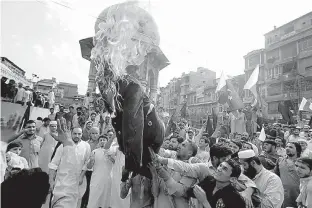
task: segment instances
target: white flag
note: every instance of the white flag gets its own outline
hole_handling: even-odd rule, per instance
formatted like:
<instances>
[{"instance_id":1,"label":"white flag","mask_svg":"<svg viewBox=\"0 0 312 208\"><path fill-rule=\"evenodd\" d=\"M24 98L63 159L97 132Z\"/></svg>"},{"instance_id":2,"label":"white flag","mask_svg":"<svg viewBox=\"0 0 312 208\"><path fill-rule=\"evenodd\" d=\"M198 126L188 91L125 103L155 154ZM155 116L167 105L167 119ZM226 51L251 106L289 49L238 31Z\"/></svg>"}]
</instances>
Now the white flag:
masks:
<instances>
[{"instance_id":1,"label":"white flag","mask_svg":"<svg viewBox=\"0 0 312 208\"><path fill-rule=\"evenodd\" d=\"M223 70L219 79L218 85L216 89L216 92L219 92L222 88L226 86L226 77L224 73L223 74Z\"/></svg>"},{"instance_id":2,"label":"white flag","mask_svg":"<svg viewBox=\"0 0 312 208\"><path fill-rule=\"evenodd\" d=\"M258 139L261 141L264 141L266 139L266 135L263 127L262 128Z\"/></svg>"},{"instance_id":3,"label":"white flag","mask_svg":"<svg viewBox=\"0 0 312 208\"><path fill-rule=\"evenodd\" d=\"M253 107L257 102L257 93L258 95L257 91L256 87L257 87L256 85L258 81L259 73L259 65L257 65L255 69L253 71L251 75L248 80L244 86L244 89L246 89L250 90L253 94L255 98L255 100L253 104L252 103Z\"/></svg>"}]
</instances>

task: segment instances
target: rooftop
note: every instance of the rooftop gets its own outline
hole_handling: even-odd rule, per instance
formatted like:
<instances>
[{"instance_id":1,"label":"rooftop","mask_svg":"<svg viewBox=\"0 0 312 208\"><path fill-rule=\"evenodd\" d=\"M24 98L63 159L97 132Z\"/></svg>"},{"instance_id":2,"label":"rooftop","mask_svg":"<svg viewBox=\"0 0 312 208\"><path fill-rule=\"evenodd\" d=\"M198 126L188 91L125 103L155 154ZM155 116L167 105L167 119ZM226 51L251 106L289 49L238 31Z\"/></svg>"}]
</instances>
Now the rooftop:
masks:
<instances>
[{"instance_id":1,"label":"rooftop","mask_svg":"<svg viewBox=\"0 0 312 208\"><path fill-rule=\"evenodd\" d=\"M7 58L5 57L1 57L1 62L7 61L8 62L16 68L23 72L24 73L26 72L23 70L13 62Z\"/></svg>"},{"instance_id":2,"label":"rooftop","mask_svg":"<svg viewBox=\"0 0 312 208\"><path fill-rule=\"evenodd\" d=\"M254 50L249 52L245 55L243 57L245 58L252 55L260 53L264 51L264 49L256 49L258 50Z\"/></svg>"},{"instance_id":3,"label":"rooftop","mask_svg":"<svg viewBox=\"0 0 312 208\"><path fill-rule=\"evenodd\" d=\"M275 32L275 31L280 29L285 26L296 22L300 19L305 17L308 16L312 15L312 12L310 12L297 18L287 23L275 28L269 32L263 35L265 36L270 34L271 33Z\"/></svg>"}]
</instances>

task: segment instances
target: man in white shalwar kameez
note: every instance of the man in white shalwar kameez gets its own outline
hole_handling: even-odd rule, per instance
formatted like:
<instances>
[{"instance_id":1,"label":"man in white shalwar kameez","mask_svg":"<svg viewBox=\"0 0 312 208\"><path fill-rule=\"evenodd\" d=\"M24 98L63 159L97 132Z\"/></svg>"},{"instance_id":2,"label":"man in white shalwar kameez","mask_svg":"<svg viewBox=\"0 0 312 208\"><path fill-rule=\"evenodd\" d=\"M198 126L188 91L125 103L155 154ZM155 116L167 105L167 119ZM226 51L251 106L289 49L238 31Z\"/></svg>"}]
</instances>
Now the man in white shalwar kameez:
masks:
<instances>
[{"instance_id":1,"label":"man in white shalwar kameez","mask_svg":"<svg viewBox=\"0 0 312 208\"><path fill-rule=\"evenodd\" d=\"M74 128L71 135L72 141L70 141L70 135L68 131L64 132L58 130L58 136L60 141L61 139L63 144L58 148L49 166L50 171L49 173L53 196L51 204L52 208L80 208L80 199L84 193L86 186L82 192L81 186L86 185L85 172L86 172L87 168L87 163L90 157L91 153L90 145L86 142L81 140L82 134L82 128Z\"/></svg>"}]
</instances>

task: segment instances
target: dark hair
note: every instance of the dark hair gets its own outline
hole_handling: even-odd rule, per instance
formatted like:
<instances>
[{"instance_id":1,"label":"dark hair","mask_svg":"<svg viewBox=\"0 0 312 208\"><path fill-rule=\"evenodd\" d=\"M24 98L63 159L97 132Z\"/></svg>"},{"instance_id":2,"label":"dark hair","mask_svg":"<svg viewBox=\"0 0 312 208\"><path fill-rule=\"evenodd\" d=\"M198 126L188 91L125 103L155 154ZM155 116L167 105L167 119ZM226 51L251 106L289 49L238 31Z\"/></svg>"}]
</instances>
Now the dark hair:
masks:
<instances>
[{"instance_id":1,"label":"dark hair","mask_svg":"<svg viewBox=\"0 0 312 208\"><path fill-rule=\"evenodd\" d=\"M235 145L239 147L240 150L242 147L242 143L238 141L232 140L231 142L235 144Z\"/></svg>"},{"instance_id":2,"label":"dark hair","mask_svg":"<svg viewBox=\"0 0 312 208\"><path fill-rule=\"evenodd\" d=\"M200 138L204 140L206 144L208 143L209 144L210 143L210 139L205 136L205 137Z\"/></svg>"},{"instance_id":3,"label":"dark hair","mask_svg":"<svg viewBox=\"0 0 312 208\"><path fill-rule=\"evenodd\" d=\"M312 159L311 159L307 157L302 157L304 158L299 158L298 157L297 162L300 162L308 166L311 171L312 169Z\"/></svg>"},{"instance_id":4,"label":"dark hair","mask_svg":"<svg viewBox=\"0 0 312 208\"><path fill-rule=\"evenodd\" d=\"M215 145L211 146L210 151L210 158L212 159L214 156L218 158L219 159L223 157L228 157L226 156L232 155L232 152L230 148L222 144L213 144Z\"/></svg>"},{"instance_id":5,"label":"dark hair","mask_svg":"<svg viewBox=\"0 0 312 208\"><path fill-rule=\"evenodd\" d=\"M73 106L69 106L69 109L74 109L74 107Z\"/></svg>"},{"instance_id":6,"label":"dark hair","mask_svg":"<svg viewBox=\"0 0 312 208\"><path fill-rule=\"evenodd\" d=\"M98 115L94 112L93 112L89 115L96 115L94 116Z\"/></svg>"},{"instance_id":7,"label":"dark hair","mask_svg":"<svg viewBox=\"0 0 312 208\"><path fill-rule=\"evenodd\" d=\"M24 169L12 175L1 184L1 207L6 208L22 208L27 207L36 208L40 208L45 201L49 191L50 186L49 182L49 178L48 174L44 172L39 168L32 169ZM32 188L30 192L30 187Z\"/></svg>"},{"instance_id":8,"label":"dark hair","mask_svg":"<svg viewBox=\"0 0 312 208\"><path fill-rule=\"evenodd\" d=\"M82 110L82 108L81 107L77 107L76 110L79 111L77 110Z\"/></svg>"},{"instance_id":9,"label":"dark hair","mask_svg":"<svg viewBox=\"0 0 312 208\"><path fill-rule=\"evenodd\" d=\"M113 129L109 129L107 132L107 133L112 132L114 135L115 133Z\"/></svg>"},{"instance_id":10,"label":"dark hair","mask_svg":"<svg viewBox=\"0 0 312 208\"><path fill-rule=\"evenodd\" d=\"M31 124L35 123L35 124L37 123L33 120L29 120L25 123L25 127L27 124ZM40 118L42 117L37 117ZM38 120L38 119L37 118L37 120ZM41 120L42 120L42 119L41 118Z\"/></svg>"},{"instance_id":11,"label":"dark hair","mask_svg":"<svg viewBox=\"0 0 312 208\"><path fill-rule=\"evenodd\" d=\"M230 159L225 162L228 164L232 167L232 172L230 176L233 177L238 178L240 176L241 172L241 168L239 164L234 160L232 159Z\"/></svg>"},{"instance_id":12,"label":"dark hair","mask_svg":"<svg viewBox=\"0 0 312 208\"><path fill-rule=\"evenodd\" d=\"M301 145L297 142L287 142L293 144L295 146L297 154L297 157L301 157L300 156L302 152L302 148Z\"/></svg>"},{"instance_id":13,"label":"dark hair","mask_svg":"<svg viewBox=\"0 0 312 208\"><path fill-rule=\"evenodd\" d=\"M6 152L7 152L12 149L16 147L21 147L22 149L23 146L21 142L12 142L8 144Z\"/></svg>"},{"instance_id":14,"label":"dark hair","mask_svg":"<svg viewBox=\"0 0 312 208\"><path fill-rule=\"evenodd\" d=\"M192 150L192 157L196 156L198 149L197 145L193 142L189 142L190 145Z\"/></svg>"},{"instance_id":15,"label":"dark hair","mask_svg":"<svg viewBox=\"0 0 312 208\"><path fill-rule=\"evenodd\" d=\"M260 157L255 156L250 158L244 159L249 165L253 160L257 165L261 165L262 164L259 158Z\"/></svg>"},{"instance_id":16,"label":"dark hair","mask_svg":"<svg viewBox=\"0 0 312 208\"><path fill-rule=\"evenodd\" d=\"M53 106L52 108L51 106L50 110L53 109L54 110Z\"/></svg>"},{"instance_id":17,"label":"dark hair","mask_svg":"<svg viewBox=\"0 0 312 208\"><path fill-rule=\"evenodd\" d=\"M43 119L43 122L51 121L50 118L46 117Z\"/></svg>"},{"instance_id":18,"label":"dark hair","mask_svg":"<svg viewBox=\"0 0 312 208\"><path fill-rule=\"evenodd\" d=\"M180 137L177 137L177 140L179 144L183 143L184 142L184 138Z\"/></svg>"},{"instance_id":19,"label":"dark hair","mask_svg":"<svg viewBox=\"0 0 312 208\"><path fill-rule=\"evenodd\" d=\"M104 139L108 140L108 136L105 134L101 135L100 135L98 139L99 141L100 138L104 138Z\"/></svg>"},{"instance_id":20,"label":"dark hair","mask_svg":"<svg viewBox=\"0 0 312 208\"><path fill-rule=\"evenodd\" d=\"M37 120L41 120L42 122L42 117L37 117ZM30 120L29 119L29 121L30 121Z\"/></svg>"}]
</instances>

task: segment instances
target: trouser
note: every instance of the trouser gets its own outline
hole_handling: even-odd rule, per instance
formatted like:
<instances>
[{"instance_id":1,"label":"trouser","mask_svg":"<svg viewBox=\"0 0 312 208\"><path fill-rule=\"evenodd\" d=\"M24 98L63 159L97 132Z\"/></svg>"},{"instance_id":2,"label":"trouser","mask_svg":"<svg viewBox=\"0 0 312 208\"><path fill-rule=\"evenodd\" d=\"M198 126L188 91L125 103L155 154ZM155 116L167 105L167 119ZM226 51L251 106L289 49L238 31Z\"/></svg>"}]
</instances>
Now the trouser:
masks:
<instances>
[{"instance_id":1,"label":"trouser","mask_svg":"<svg viewBox=\"0 0 312 208\"><path fill-rule=\"evenodd\" d=\"M55 195L54 193L52 200L51 205L52 208L78 208L78 203L79 199L78 194L65 194L67 195L59 194Z\"/></svg>"},{"instance_id":2,"label":"trouser","mask_svg":"<svg viewBox=\"0 0 312 208\"><path fill-rule=\"evenodd\" d=\"M85 176L86 174L87 186L86 191L81 200L81 208L87 208L89 198L90 188L90 183L91 179L92 171L86 171L86 172Z\"/></svg>"}]
</instances>

